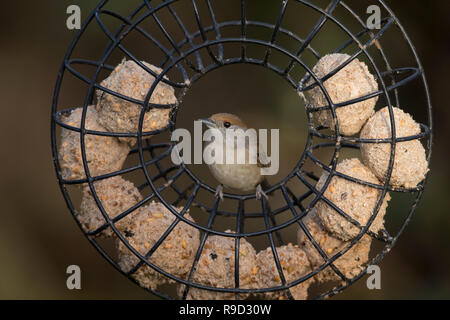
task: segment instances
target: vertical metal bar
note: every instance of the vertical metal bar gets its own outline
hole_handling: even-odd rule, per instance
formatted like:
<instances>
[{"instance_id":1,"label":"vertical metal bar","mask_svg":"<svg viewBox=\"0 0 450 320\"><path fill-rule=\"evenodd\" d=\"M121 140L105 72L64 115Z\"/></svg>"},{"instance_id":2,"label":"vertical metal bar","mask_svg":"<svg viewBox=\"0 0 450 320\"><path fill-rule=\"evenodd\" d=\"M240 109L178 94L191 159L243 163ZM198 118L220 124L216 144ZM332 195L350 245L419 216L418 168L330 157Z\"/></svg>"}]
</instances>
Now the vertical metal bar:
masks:
<instances>
[{"instance_id":1,"label":"vertical metal bar","mask_svg":"<svg viewBox=\"0 0 450 320\"><path fill-rule=\"evenodd\" d=\"M310 33L305 40L301 47L297 50L296 55L298 57L300 57L302 53L309 45L313 40L320 30L321 30L328 18L324 15L323 14ZM330 14L335 10L340 1L341 0L333 0L326 9L326 12ZM294 66L295 62L296 61L292 59L288 66L283 73L287 74L291 71Z\"/></svg>"},{"instance_id":2,"label":"vertical metal bar","mask_svg":"<svg viewBox=\"0 0 450 320\"><path fill-rule=\"evenodd\" d=\"M216 38L217 40L221 39L221 34L215 15L212 5L210 0L205 0L207 4L211 17L213 24L214 29L216 33ZM223 50L223 46L220 42L218 46L219 58L219 60L222 64L223 62L223 57L224 55Z\"/></svg>"},{"instance_id":3,"label":"vertical metal bar","mask_svg":"<svg viewBox=\"0 0 450 320\"><path fill-rule=\"evenodd\" d=\"M195 257L190 271L188 276L187 281L190 282L193 274L195 271L196 266L200 258L204 248L204 246L209 236L209 232L205 232L203 236ZM218 196L215 200L213 208L210 214L210 216L207 225L207 229L210 229L213 223L216 216L217 209L220 201L221 200ZM183 294L183 300L186 300L188 294L191 287L188 285L186 285Z\"/></svg>"},{"instance_id":4,"label":"vertical metal bar","mask_svg":"<svg viewBox=\"0 0 450 320\"><path fill-rule=\"evenodd\" d=\"M269 239L270 245L273 255L277 270L283 287L286 285L286 278L285 278L276 248L274 241L273 236L271 232L267 233ZM268 210L267 209L267 205L265 197L261 197L262 210L264 214L264 218L265 224L267 230L270 229L269 216ZM289 290L286 291L289 299L293 300L293 298Z\"/></svg>"},{"instance_id":5,"label":"vertical metal bar","mask_svg":"<svg viewBox=\"0 0 450 320\"><path fill-rule=\"evenodd\" d=\"M200 16L196 0L191 0L193 7L196 20L198 28L199 28L200 32L202 38L205 43L208 43L208 41L205 30L203 27ZM206 46L209 55L214 62L220 65L221 63L214 54L211 49L210 46Z\"/></svg>"},{"instance_id":6,"label":"vertical metal bar","mask_svg":"<svg viewBox=\"0 0 450 320\"><path fill-rule=\"evenodd\" d=\"M275 43L276 37L281 26L282 20L284 16L286 9L289 0L283 0L277 19L271 38L270 43L271 44ZM264 60L264 65L267 65L269 59L271 54L271 49L269 46L266 50L266 52Z\"/></svg>"},{"instance_id":7,"label":"vertical metal bar","mask_svg":"<svg viewBox=\"0 0 450 320\"><path fill-rule=\"evenodd\" d=\"M180 18L176 12L172 7L173 6L168 5L169 12L170 12L183 32L186 39L189 43L192 49L193 48L195 47L194 43L192 39L192 35L190 35L187 29ZM204 68L202 60L199 52L197 50L194 54L196 55L197 60L198 68L194 68L196 72L200 72Z\"/></svg>"},{"instance_id":8,"label":"vertical metal bar","mask_svg":"<svg viewBox=\"0 0 450 320\"><path fill-rule=\"evenodd\" d=\"M247 31L247 0L241 0L241 37L244 41L246 39ZM246 45L243 41L241 44L241 62L244 62L246 59Z\"/></svg>"},{"instance_id":9,"label":"vertical metal bar","mask_svg":"<svg viewBox=\"0 0 450 320\"><path fill-rule=\"evenodd\" d=\"M237 236L235 239L235 269L234 273L235 281L235 288L239 290L240 284L239 270L240 256L240 237ZM236 219L236 233L239 234L243 232L243 215L245 211L243 199L239 199L237 216ZM238 297L238 295L236 295L236 300Z\"/></svg>"}]
</instances>

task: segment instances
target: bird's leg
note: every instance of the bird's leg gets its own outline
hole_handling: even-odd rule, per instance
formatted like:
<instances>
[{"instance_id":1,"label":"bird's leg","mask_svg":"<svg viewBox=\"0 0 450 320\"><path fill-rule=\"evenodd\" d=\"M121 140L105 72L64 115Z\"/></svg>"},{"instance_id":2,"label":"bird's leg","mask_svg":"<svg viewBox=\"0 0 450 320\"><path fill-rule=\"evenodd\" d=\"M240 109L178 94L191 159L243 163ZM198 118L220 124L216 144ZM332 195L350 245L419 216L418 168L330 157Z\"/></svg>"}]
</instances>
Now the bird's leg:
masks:
<instances>
[{"instance_id":1,"label":"bird's leg","mask_svg":"<svg viewBox=\"0 0 450 320\"><path fill-rule=\"evenodd\" d=\"M216 189L215 196L215 197L219 197L222 202L224 197L223 192L223 185L221 184L219 184Z\"/></svg>"},{"instance_id":2,"label":"bird's leg","mask_svg":"<svg viewBox=\"0 0 450 320\"><path fill-rule=\"evenodd\" d=\"M256 198L257 200L261 200L262 196L263 197L267 200L268 200L268 197L263 190L261 184L258 184L258 185L256 189Z\"/></svg>"}]
</instances>

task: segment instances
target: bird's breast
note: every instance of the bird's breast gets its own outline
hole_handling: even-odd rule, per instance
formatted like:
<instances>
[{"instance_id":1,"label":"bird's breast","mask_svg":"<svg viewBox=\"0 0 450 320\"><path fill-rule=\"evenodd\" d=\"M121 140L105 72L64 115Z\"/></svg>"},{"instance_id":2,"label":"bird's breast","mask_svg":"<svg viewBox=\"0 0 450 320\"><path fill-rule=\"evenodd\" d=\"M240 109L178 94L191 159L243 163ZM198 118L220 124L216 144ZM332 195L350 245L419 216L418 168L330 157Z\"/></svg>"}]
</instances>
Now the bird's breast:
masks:
<instances>
[{"instance_id":1,"label":"bird's breast","mask_svg":"<svg viewBox=\"0 0 450 320\"><path fill-rule=\"evenodd\" d=\"M261 170L257 164L250 163L250 156L249 148L244 148L238 149L227 146L223 148L224 152L223 164L215 164L209 165L211 172L218 181L225 186L233 189L246 192L255 190L256 186L263 180L263 176L261 176ZM230 164L225 163L227 153L234 151L234 162ZM239 152L245 154L245 162L241 164L238 164L238 156Z\"/></svg>"}]
</instances>

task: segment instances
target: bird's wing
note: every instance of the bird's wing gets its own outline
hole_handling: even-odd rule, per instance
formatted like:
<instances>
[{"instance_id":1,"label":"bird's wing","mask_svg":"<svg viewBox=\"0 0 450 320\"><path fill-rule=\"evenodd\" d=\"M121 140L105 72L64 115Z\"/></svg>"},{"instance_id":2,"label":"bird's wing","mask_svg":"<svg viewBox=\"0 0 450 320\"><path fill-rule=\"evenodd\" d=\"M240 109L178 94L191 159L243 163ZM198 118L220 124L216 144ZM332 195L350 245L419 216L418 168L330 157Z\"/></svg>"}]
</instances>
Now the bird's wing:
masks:
<instances>
[{"instance_id":1,"label":"bird's wing","mask_svg":"<svg viewBox=\"0 0 450 320\"><path fill-rule=\"evenodd\" d=\"M257 155L258 157L258 163L257 161L258 167L262 168L266 168L271 166L271 163L267 156L266 152L264 151L259 151Z\"/></svg>"}]
</instances>

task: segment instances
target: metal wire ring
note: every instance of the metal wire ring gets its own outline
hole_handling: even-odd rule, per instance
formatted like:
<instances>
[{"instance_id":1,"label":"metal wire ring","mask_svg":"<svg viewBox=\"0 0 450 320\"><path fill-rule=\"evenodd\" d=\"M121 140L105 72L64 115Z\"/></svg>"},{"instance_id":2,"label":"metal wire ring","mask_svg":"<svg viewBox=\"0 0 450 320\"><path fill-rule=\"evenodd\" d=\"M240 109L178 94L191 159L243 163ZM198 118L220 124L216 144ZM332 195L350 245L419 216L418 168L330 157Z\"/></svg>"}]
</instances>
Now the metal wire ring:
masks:
<instances>
[{"instance_id":1,"label":"metal wire ring","mask_svg":"<svg viewBox=\"0 0 450 320\"><path fill-rule=\"evenodd\" d=\"M366 234L386 243L384 249L370 262L375 265L390 251L409 222L415 209L423 194L425 181L415 189L392 188L389 183L395 157L395 145L400 142L428 138L428 161L431 161L432 131L431 101L423 68L413 45L397 18L382 0L377 0L390 16L382 20L382 28L376 33L372 32L345 1L333 0L325 10L305 0L292 0L318 12L321 17L308 36L303 39L290 30L284 29L281 25L289 0L282 1L275 25L260 21L247 20L247 0L241 0L240 19L222 22L218 22L210 0L205 0L213 25L204 26L195 0L190 0L198 28L193 34L189 32L172 6L178 0L165 0L152 7L150 0L144 0L127 18L103 7L110 1L102 0L90 15L68 49L58 78L53 101L51 131L53 156L60 187L70 210L75 218L75 209L65 186L87 183L105 220L105 224L93 232L84 232L88 239L104 257L122 273L124 273L113 259L100 247L93 237L109 227L129 250L140 259L140 263L125 275L134 281L132 274L141 266L145 264L171 279L186 285L183 298L187 296L190 287L220 292L245 293L259 293L285 290L311 278L327 267L331 267L345 284L317 297L324 298L337 294L365 275L366 269L352 279L347 279L333 263L350 249ZM215 69L234 64L253 64L271 70L288 82L300 95L318 85L330 105L322 108L305 108L310 123L305 151L294 169L284 179L267 190L268 195L280 190L287 204L270 212L266 200L261 198L261 212L245 213L245 202L254 199L254 195L224 194L225 200L238 202L238 210L234 212L219 210L217 199L211 207L195 200L201 189L214 194L215 189L207 185L185 165L164 168L159 162L169 155L173 147L172 143L152 144L150 139L143 139L175 129L178 109L189 89L202 77ZM191 277L209 235L218 235L234 238L237 249L241 238L267 235L282 284L278 287L255 289L243 289L239 287L239 250L236 249L235 288L222 288L210 287L192 282ZM374 141L345 137L340 134L336 109L382 95L387 99L393 137L395 137L395 125L392 106L400 105L398 89L420 76L422 81L427 101L429 124L420 124L424 132L415 136ZM145 256L136 251L116 228L114 224L152 199L157 199L167 207L175 217L175 221L153 248ZM181 279L164 271L147 260L179 222L187 223L204 233L188 279ZM325 263L300 279L287 283L280 264L273 234L293 224L298 224L324 259ZM138 131L133 133L100 132L85 129L87 107L92 103L94 90L99 90L142 107ZM113 173L95 177L90 176L83 139L88 135L137 138L138 146L131 152L139 157L140 164ZM329 259L302 221L318 201L324 201L355 226L360 228L360 233L349 245ZM392 144L387 180L384 185L376 185L344 175L336 171L340 151L344 148L359 148L359 143L383 143ZM147 181L139 189L150 187L153 194L112 220L106 213L95 191L94 182L134 171L142 171ZM156 78L144 101L136 100L99 85L98 77L102 70L114 70L106 62L116 48ZM369 60L382 89L367 96L337 104L333 103L323 83L362 54ZM320 55L310 44L328 20L348 35L350 39L333 52L340 52L355 43L359 49L345 63L321 80L300 58L305 49L309 51L319 60ZM335 175L352 182L378 189L383 192L367 225L363 227L322 195ZM416 199L398 234L379 236L369 231L387 192L417 193ZM57 126L80 133L82 160L86 175L85 179L67 181L61 177L56 140ZM60 118L72 110L58 111L58 103L63 77L67 71L89 86L84 105L80 128L75 128L64 123ZM412 67L392 69L379 41L388 28L399 27L418 65ZM157 75L140 62L121 42L135 29L166 55L160 66L164 71ZM88 26L95 20L110 41L99 61L72 58L72 53ZM150 132L142 132L144 113L153 108L169 108L173 110L169 124L164 128ZM178 105L159 105L150 103L150 97L160 81L179 89ZM312 114L325 109L330 111L335 123L335 135L328 135L321 132L323 128L312 126ZM173 40L158 16L158 12L166 8L186 37L180 42ZM319 178L301 168L307 159L312 161L330 174L320 191L307 179L315 181ZM332 14L338 6L348 11L361 25L362 31L355 35ZM153 18L172 47L168 49L140 26L143 21ZM232 234L215 230L211 227L215 218L220 215L236 218L236 232ZM185 214L192 204L210 214L206 228L185 218ZM246 35L249 26L273 30L270 41L250 38ZM312 156L312 150L329 147L335 149L329 166ZM284 70L270 63L271 50L275 50L292 60ZM265 222L266 229L255 232L244 232L245 220L262 218ZM275 40L280 32L299 45L297 52L292 52L278 45ZM307 193L295 196L286 184L292 179L299 179L308 189ZM121 20L121 26L112 34L101 20L102 14ZM249 57L247 47L250 43L267 48L264 59ZM388 70L382 73L368 50L374 43ZM241 56L225 58L223 48L229 44L240 44ZM180 190L176 185L176 180L183 174L187 174L192 179L192 183L186 190ZM274 224L273 216L291 210L293 219L279 225ZM298 82L289 74L297 63L306 71L305 77ZM78 64L95 68L95 75L90 78L75 70ZM177 200L169 204L161 194L168 187L178 195ZM180 72L183 82L172 82L164 76L175 68ZM240 34L235 37L222 37L222 30L231 27L240 27ZM206 66L199 53L204 48L213 62ZM187 201L184 209L179 213L171 207L182 201ZM159 173L152 177L146 168L155 163ZM327 143L312 144L314 137L331 141ZM173 298L160 292L148 290L159 297L167 299ZM372 38L366 43L361 43L360 39L368 33ZM154 182L163 178L167 183L159 188ZM396 82L395 75L407 74L406 78ZM305 208L303 202L310 197L315 197ZM216 34L216 40L208 40L208 33ZM395 104L391 102L390 92L395 92ZM150 154L152 159L146 162L144 153ZM311 77L314 81L309 86L304 85ZM155 150L167 149L157 156ZM202 40L199 45L194 44L196 39ZM390 85L385 84L385 78L391 81ZM191 61L191 57L196 58L197 64ZM214 53L213 48L217 48L218 55ZM182 66L183 61L189 70Z\"/></svg>"}]
</instances>

